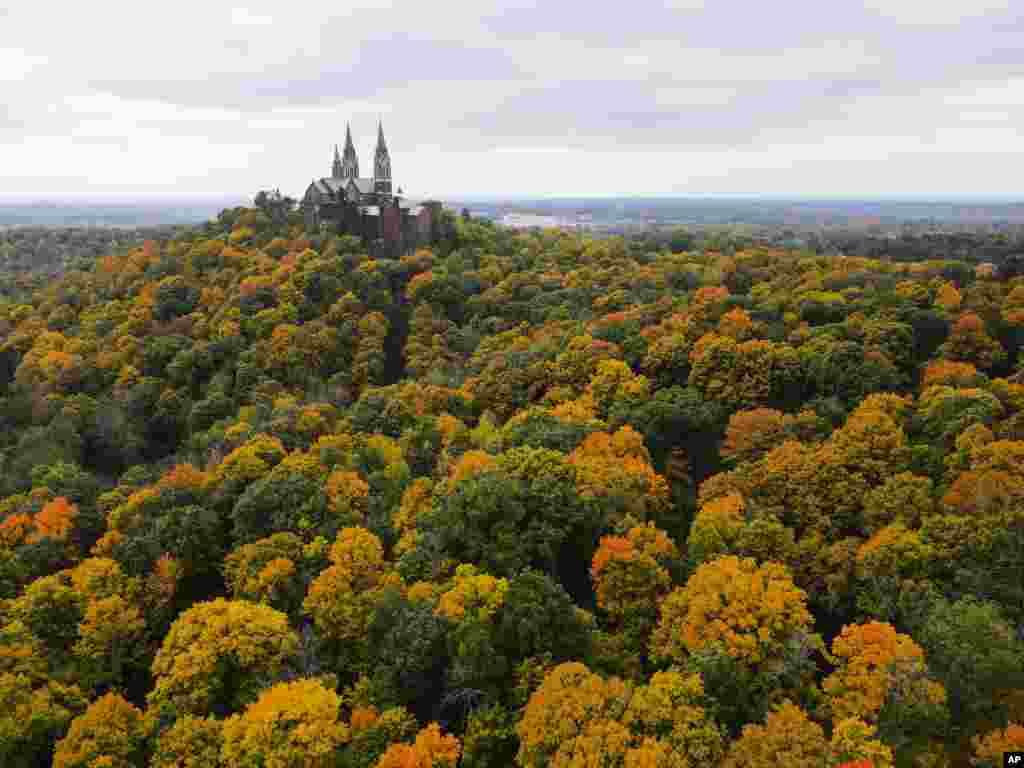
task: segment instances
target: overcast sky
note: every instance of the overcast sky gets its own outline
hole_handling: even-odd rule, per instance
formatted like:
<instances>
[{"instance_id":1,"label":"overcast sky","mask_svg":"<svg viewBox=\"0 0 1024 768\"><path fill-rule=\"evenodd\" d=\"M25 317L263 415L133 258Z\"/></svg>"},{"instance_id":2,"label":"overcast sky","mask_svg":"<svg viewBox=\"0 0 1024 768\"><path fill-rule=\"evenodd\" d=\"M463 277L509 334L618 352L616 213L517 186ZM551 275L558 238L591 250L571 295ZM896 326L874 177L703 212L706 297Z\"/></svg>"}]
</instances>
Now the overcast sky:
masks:
<instances>
[{"instance_id":1,"label":"overcast sky","mask_svg":"<svg viewBox=\"0 0 1024 768\"><path fill-rule=\"evenodd\" d=\"M416 194L541 196L719 194L882 196L1024 196L1024 27L1021 0L702 0L549 2L312 0L222 2L218 0L48 2L44 0L0 0L0 197L245 195L273 185L298 197L314 176L329 175L332 148L350 119L363 175L371 175L377 116L383 118L396 183Z\"/></svg>"}]
</instances>

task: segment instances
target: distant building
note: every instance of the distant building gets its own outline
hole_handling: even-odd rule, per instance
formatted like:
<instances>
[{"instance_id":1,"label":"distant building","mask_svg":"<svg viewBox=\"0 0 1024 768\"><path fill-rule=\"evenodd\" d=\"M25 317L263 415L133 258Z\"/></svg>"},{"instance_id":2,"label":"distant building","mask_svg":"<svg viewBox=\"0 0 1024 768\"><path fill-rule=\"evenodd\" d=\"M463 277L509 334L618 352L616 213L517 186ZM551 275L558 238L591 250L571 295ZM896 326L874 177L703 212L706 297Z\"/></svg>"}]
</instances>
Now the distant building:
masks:
<instances>
[{"instance_id":1,"label":"distant building","mask_svg":"<svg viewBox=\"0 0 1024 768\"><path fill-rule=\"evenodd\" d=\"M331 176L312 180L305 193L301 205L308 230L322 230L332 225L339 234L349 234L361 237L376 255L395 256L436 241L445 234L439 231L443 224L442 205L439 201L414 201L402 197L402 190L393 191L391 162L382 127L379 122L373 174L370 178L360 177L358 160L348 125L346 129L345 147L341 155L335 145Z\"/></svg>"}]
</instances>

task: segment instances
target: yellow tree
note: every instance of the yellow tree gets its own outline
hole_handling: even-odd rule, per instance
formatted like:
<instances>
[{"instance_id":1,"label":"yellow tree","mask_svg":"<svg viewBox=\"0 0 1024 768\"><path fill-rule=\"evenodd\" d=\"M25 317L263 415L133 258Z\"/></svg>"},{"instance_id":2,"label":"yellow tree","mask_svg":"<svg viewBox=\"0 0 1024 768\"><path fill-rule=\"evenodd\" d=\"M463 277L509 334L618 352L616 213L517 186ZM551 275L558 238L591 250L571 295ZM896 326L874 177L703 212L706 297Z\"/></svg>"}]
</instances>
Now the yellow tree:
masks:
<instances>
[{"instance_id":1,"label":"yellow tree","mask_svg":"<svg viewBox=\"0 0 1024 768\"><path fill-rule=\"evenodd\" d=\"M171 627L153 663L154 686L148 696L149 705L159 710L165 708L180 714L227 714L255 698L263 678L281 673L297 654L299 646L297 635L290 628L286 614L269 607L240 600L219 599L197 604L181 614Z\"/></svg>"},{"instance_id":2,"label":"yellow tree","mask_svg":"<svg viewBox=\"0 0 1024 768\"><path fill-rule=\"evenodd\" d=\"M520 742L517 763L524 768L567 768L583 758L601 745L607 750L606 760L623 759L629 739L628 730L618 722L624 713L631 691L631 686L616 678L606 681L576 661L557 666L547 674L539 688L531 695L516 729ZM614 743L606 743L613 734Z\"/></svg>"},{"instance_id":3,"label":"yellow tree","mask_svg":"<svg viewBox=\"0 0 1024 768\"><path fill-rule=\"evenodd\" d=\"M87 607L83 619L79 625L79 639L73 647L74 654L81 659L87 671L86 677L95 684L103 682L121 683L126 665L138 660L142 652L141 644L145 630L145 623L138 608L119 594L92 601Z\"/></svg>"},{"instance_id":4,"label":"yellow tree","mask_svg":"<svg viewBox=\"0 0 1024 768\"><path fill-rule=\"evenodd\" d=\"M20 621L14 621L0 628L0 764L14 768L28 768L45 764L57 736L64 733L70 720L85 708L87 700L78 687L65 685L48 678L45 648Z\"/></svg>"},{"instance_id":5,"label":"yellow tree","mask_svg":"<svg viewBox=\"0 0 1024 768\"><path fill-rule=\"evenodd\" d=\"M224 560L225 581L234 598L264 603L290 614L299 611L305 590L300 570L306 558L307 549L302 540L293 533L283 532L236 548Z\"/></svg>"},{"instance_id":6,"label":"yellow tree","mask_svg":"<svg viewBox=\"0 0 1024 768\"><path fill-rule=\"evenodd\" d=\"M634 524L659 519L671 509L671 503L667 481L653 469L642 436L630 426L625 426L613 433L599 432L589 435L569 457L569 463L576 469L576 484L581 497L601 515L609 526L630 523Z\"/></svg>"},{"instance_id":7,"label":"yellow tree","mask_svg":"<svg viewBox=\"0 0 1024 768\"><path fill-rule=\"evenodd\" d=\"M223 740L223 722L213 718L199 718L187 715L178 719L157 738L151 762L152 768L222 768L221 755Z\"/></svg>"},{"instance_id":8,"label":"yellow tree","mask_svg":"<svg viewBox=\"0 0 1024 768\"><path fill-rule=\"evenodd\" d=\"M752 724L744 727L741 735L730 747L722 768L806 768L820 768L825 765L828 754L828 744L821 726L813 722L797 705L787 702L768 714L764 724Z\"/></svg>"},{"instance_id":9,"label":"yellow tree","mask_svg":"<svg viewBox=\"0 0 1024 768\"><path fill-rule=\"evenodd\" d=\"M327 768L336 764L338 750L350 741L350 729L340 718L342 699L318 680L303 679L276 685L264 691L243 713L235 715L224 722L221 757L224 768Z\"/></svg>"},{"instance_id":10,"label":"yellow tree","mask_svg":"<svg viewBox=\"0 0 1024 768\"><path fill-rule=\"evenodd\" d=\"M635 687L617 678L603 679L578 662L568 662L552 668L529 698L516 729L520 742L516 761L523 768L569 768L573 766L623 765L635 768L658 766L685 768L717 764L723 752L723 736L700 704L704 693L699 676L672 671L654 675L646 686Z\"/></svg>"},{"instance_id":11,"label":"yellow tree","mask_svg":"<svg viewBox=\"0 0 1024 768\"><path fill-rule=\"evenodd\" d=\"M364 528L350 527L341 530L330 551L331 566L322 572L310 585L304 604L305 612L311 616L318 631L323 638L340 646L339 653L355 654L354 661L365 655L367 632L373 612L389 587L401 586L401 579L384 558L383 546L377 536Z\"/></svg>"},{"instance_id":12,"label":"yellow tree","mask_svg":"<svg viewBox=\"0 0 1024 768\"><path fill-rule=\"evenodd\" d=\"M509 581L504 578L497 578L485 573L481 573L472 564L463 564L456 568L451 587L440 595L435 612L455 623L467 619L487 622L491 620L501 607L509 587Z\"/></svg>"},{"instance_id":13,"label":"yellow tree","mask_svg":"<svg viewBox=\"0 0 1024 768\"><path fill-rule=\"evenodd\" d=\"M430 510L434 482L428 478L416 478L404 492L399 506L392 515L392 526L399 538L395 546L395 555L399 556L415 547L417 539L417 521Z\"/></svg>"},{"instance_id":14,"label":"yellow tree","mask_svg":"<svg viewBox=\"0 0 1024 768\"><path fill-rule=\"evenodd\" d=\"M893 764L893 749L875 738L877 729L857 718L846 718L833 723L832 734L830 741L830 765L848 766L852 763L857 768L891 768ZM935 765L937 763L923 763Z\"/></svg>"},{"instance_id":15,"label":"yellow tree","mask_svg":"<svg viewBox=\"0 0 1024 768\"><path fill-rule=\"evenodd\" d=\"M806 606L806 594L795 586L785 565L769 562L760 566L752 559L725 556L699 566L685 586L674 590L661 605L660 618L651 640L651 651L657 656L674 663L684 663L689 654L718 646L726 654L746 666L755 667L782 656L790 642L815 642L811 632L813 620Z\"/></svg>"}]
</instances>

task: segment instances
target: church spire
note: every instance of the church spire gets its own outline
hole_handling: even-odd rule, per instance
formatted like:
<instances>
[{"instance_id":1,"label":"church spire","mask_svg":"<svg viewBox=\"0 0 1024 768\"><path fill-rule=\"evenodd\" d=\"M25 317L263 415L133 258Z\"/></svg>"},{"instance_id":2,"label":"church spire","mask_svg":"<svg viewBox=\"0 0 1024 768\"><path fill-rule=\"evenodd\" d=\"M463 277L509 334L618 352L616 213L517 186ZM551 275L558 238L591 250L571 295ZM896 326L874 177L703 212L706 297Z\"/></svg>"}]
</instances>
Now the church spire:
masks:
<instances>
[{"instance_id":1,"label":"church spire","mask_svg":"<svg viewBox=\"0 0 1024 768\"><path fill-rule=\"evenodd\" d=\"M358 162L351 134L350 126L347 122L346 127L346 138L340 170L339 178L358 178L359 175Z\"/></svg>"},{"instance_id":2,"label":"church spire","mask_svg":"<svg viewBox=\"0 0 1024 768\"><path fill-rule=\"evenodd\" d=\"M338 179L342 178L342 162L339 154L338 145L334 144L334 154L332 168L332 178Z\"/></svg>"},{"instance_id":3,"label":"church spire","mask_svg":"<svg viewBox=\"0 0 1024 768\"><path fill-rule=\"evenodd\" d=\"M378 137L374 165L374 189L378 194L391 195L392 185L391 163L382 128L382 121L378 122Z\"/></svg>"}]
</instances>

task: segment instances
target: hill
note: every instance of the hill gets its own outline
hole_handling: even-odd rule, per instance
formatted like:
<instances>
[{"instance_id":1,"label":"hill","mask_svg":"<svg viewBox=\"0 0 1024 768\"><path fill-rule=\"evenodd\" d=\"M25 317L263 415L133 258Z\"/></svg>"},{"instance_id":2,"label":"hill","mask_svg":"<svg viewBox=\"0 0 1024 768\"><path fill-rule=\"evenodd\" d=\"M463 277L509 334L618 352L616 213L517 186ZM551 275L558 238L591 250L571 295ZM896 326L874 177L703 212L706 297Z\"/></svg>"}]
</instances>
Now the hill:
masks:
<instances>
[{"instance_id":1,"label":"hill","mask_svg":"<svg viewBox=\"0 0 1024 768\"><path fill-rule=\"evenodd\" d=\"M14 766L506 766L998 765L1002 750L1024 746L1024 384L1021 379L1024 279L1013 269L965 260L898 260L696 239L675 252L670 241L547 230L521 231L461 218L452 239L397 259L370 259L353 238L313 234L255 209L235 208L201 225L69 264L54 280L20 282L0 300L0 696L0 764Z\"/></svg>"}]
</instances>

